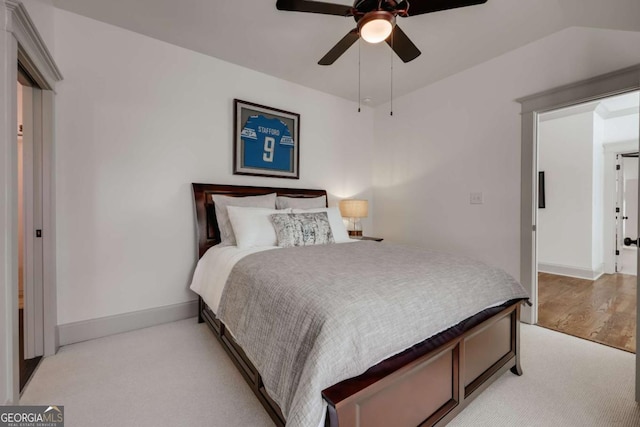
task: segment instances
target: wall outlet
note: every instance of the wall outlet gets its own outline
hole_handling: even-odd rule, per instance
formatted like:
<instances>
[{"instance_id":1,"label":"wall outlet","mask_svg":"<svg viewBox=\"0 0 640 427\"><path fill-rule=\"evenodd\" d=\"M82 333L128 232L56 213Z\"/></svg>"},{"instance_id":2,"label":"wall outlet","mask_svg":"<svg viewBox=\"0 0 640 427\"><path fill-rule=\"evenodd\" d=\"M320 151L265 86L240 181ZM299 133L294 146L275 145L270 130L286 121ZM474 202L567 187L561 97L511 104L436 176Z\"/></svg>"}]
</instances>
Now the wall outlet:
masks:
<instances>
[{"instance_id":1,"label":"wall outlet","mask_svg":"<svg viewBox=\"0 0 640 427\"><path fill-rule=\"evenodd\" d=\"M483 193L481 192L474 192L470 193L470 204L483 204Z\"/></svg>"}]
</instances>

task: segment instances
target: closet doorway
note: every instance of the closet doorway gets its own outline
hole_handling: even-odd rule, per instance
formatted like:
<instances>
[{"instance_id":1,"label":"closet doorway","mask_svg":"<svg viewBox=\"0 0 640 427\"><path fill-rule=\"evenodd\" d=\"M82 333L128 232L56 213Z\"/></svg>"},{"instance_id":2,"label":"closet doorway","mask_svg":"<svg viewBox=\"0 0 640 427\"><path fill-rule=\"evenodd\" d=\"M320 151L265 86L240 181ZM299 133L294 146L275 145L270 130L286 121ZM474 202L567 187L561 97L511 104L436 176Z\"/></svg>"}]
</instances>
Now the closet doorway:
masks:
<instances>
[{"instance_id":1,"label":"closet doorway","mask_svg":"<svg viewBox=\"0 0 640 427\"><path fill-rule=\"evenodd\" d=\"M41 119L37 113L38 109L33 107L41 101L41 90L20 67L18 71L17 93L18 165L18 281L19 345L19 388L21 393L33 374L44 353L43 320L43 253L42 232L43 210L43 184L42 159L43 153Z\"/></svg>"}]
</instances>

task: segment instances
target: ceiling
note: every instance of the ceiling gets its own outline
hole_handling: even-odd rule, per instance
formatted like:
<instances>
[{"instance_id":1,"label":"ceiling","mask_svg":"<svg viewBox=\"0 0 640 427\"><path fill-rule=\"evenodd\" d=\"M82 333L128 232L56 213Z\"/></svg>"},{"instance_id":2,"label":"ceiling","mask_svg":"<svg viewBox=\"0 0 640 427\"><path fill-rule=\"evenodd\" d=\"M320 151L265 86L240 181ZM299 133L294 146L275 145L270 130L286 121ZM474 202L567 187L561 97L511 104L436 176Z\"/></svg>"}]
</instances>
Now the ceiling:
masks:
<instances>
[{"instance_id":1,"label":"ceiling","mask_svg":"<svg viewBox=\"0 0 640 427\"><path fill-rule=\"evenodd\" d=\"M355 25L353 18L304 13L277 11L274 0L52 0L56 7L114 25L283 79L354 101L358 101L358 44L353 46L331 66L319 66L316 62ZM640 31L640 2L636 0L488 0L487 4L398 19L398 23L423 53L417 59L406 64L393 56L393 83L394 97L400 96L568 27L578 26L633 31ZM386 44L370 45L363 42L361 46L361 99L367 98L369 104L374 106L390 101L391 52ZM348 0L327 0L333 3L349 4Z\"/></svg>"}]
</instances>

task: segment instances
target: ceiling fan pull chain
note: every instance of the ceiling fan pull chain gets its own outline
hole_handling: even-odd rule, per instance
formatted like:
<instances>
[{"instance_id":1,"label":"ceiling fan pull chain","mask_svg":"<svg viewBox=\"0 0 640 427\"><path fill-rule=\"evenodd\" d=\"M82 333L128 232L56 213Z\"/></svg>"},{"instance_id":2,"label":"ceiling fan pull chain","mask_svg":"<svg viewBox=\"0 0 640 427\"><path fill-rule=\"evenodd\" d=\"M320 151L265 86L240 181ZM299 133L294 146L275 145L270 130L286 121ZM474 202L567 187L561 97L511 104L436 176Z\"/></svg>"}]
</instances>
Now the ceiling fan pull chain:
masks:
<instances>
[{"instance_id":1,"label":"ceiling fan pull chain","mask_svg":"<svg viewBox=\"0 0 640 427\"><path fill-rule=\"evenodd\" d=\"M394 46L394 32L396 31L392 31L391 36L391 61L390 92L391 99L390 102L390 116L393 116L393 72Z\"/></svg>"},{"instance_id":2,"label":"ceiling fan pull chain","mask_svg":"<svg viewBox=\"0 0 640 427\"><path fill-rule=\"evenodd\" d=\"M359 37L358 42L358 112L361 112L361 40Z\"/></svg>"}]
</instances>

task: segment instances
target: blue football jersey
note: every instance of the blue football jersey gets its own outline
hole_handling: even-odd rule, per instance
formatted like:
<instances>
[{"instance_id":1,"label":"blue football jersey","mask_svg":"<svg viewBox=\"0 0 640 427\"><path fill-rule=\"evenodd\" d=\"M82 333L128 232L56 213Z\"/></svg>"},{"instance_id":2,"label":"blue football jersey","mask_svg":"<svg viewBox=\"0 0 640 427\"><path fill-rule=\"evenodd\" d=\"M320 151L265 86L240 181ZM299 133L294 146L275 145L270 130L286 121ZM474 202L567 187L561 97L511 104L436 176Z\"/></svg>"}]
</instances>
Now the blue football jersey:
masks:
<instances>
[{"instance_id":1,"label":"blue football jersey","mask_svg":"<svg viewBox=\"0 0 640 427\"><path fill-rule=\"evenodd\" d=\"M256 116L250 116L245 123L241 133L241 138L244 144L244 152L243 156L244 162L243 166L273 170L292 171L293 165L293 155L294 141L291 135L290 131L285 123L275 118L270 119L260 115Z\"/></svg>"}]
</instances>

